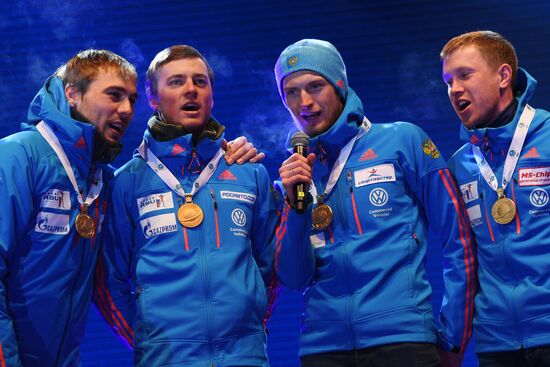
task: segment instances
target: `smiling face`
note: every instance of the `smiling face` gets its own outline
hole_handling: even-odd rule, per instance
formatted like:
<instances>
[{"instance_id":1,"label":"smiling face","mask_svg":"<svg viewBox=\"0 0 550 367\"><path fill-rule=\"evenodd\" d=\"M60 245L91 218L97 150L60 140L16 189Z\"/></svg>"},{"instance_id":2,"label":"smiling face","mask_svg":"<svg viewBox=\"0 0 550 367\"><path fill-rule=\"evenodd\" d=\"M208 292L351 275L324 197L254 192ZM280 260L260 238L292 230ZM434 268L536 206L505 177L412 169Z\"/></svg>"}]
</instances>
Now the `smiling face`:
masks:
<instances>
[{"instance_id":1,"label":"smiling face","mask_svg":"<svg viewBox=\"0 0 550 367\"><path fill-rule=\"evenodd\" d=\"M168 62L160 67L156 72L158 82L156 95L150 97L150 105L163 115L166 122L184 127L187 132L198 133L202 132L210 118L213 105L213 91L206 64L199 58L184 58Z\"/></svg>"},{"instance_id":2,"label":"smiling face","mask_svg":"<svg viewBox=\"0 0 550 367\"><path fill-rule=\"evenodd\" d=\"M310 137L316 136L328 130L335 122L343 111L343 104L338 94L333 86L323 77L315 72L305 70L289 74L283 81L283 93L286 103L287 109L291 112L298 127Z\"/></svg>"},{"instance_id":3,"label":"smiling face","mask_svg":"<svg viewBox=\"0 0 550 367\"><path fill-rule=\"evenodd\" d=\"M65 94L70 106L83 116L96 127L97 132L110 144L114 146L119 145L122 137L132 119L134 110L134 105L137 98L136 87L136 81L132 78L123 79L119 71L113 67L103 67L98 70L96 75L89 85L84 93L71 84L67 84L65 88Z\"/></svg>"},{"instance_id":4,"label":"smiling face","mask_svg":"<svg viewBox=\"0 0 550 367\"><path fill-rule=\"evenodd\" d=\"M448 94L452 105L462 122L468 129L480 128L494 121L513 99L512 86L512 68L507 64L496 66L490 65L475 45L468 45L456 49L444 58L442 76L448 87Z\"/></svg>"}]
</instances>

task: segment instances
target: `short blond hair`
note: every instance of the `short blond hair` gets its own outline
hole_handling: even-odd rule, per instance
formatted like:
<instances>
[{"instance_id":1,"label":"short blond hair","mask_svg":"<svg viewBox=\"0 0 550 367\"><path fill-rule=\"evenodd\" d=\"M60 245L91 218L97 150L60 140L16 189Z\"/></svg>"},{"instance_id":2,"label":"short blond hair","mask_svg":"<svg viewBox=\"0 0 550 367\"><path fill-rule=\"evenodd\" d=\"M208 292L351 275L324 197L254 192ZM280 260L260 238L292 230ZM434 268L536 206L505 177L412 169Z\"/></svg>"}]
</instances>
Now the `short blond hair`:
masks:
<instances>
[{"instance_id":1,"label":"short blond hair","mask_svg":"<svg viewBox=\"0 0 550 367\"><path fill-rule=\"evenodd\" d=\"M122 57L108 50L101 50L89 49L80 52L73 57L65 64L58 69L55 74L57 77L61 78L64 84L70 84L83 94L86 92L90 84L96 77L100 69L104 69L113 68L118 72L123 80L130 80L137 81L137 73L135 67L129 62Z\"/></svg>"},{"instance_id":2,"label":"short blond hair","mask_svg":"<svg viewBox=\"0 0 550 367\"><path fill-rule=\"evenodd\" d=\"M474 31L457 36L451 39L443 48L440 54L441 62L453 52L462 47L473 45L478 49L486 61L492 66L496 68L503 64L509 64L512 70L512 87L516 82L518 71L518 61L515 49L511 43L498 33L491 31Z\"/></svg>"}]
</instances>

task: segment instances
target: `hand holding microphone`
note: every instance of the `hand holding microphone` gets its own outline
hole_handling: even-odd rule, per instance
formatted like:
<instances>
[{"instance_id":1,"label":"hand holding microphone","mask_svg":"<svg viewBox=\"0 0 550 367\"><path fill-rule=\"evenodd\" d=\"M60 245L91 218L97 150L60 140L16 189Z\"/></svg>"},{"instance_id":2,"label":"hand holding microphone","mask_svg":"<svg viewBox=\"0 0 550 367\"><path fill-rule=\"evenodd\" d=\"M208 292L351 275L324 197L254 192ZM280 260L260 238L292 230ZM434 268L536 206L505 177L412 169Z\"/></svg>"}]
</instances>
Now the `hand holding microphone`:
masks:
<instances>
[{"instance_id":1,"label":"hand holding microphone","mask_svg":"<svg viewBox=\"0 0 550 367\"><path fill-rule=\"evenodd\" d=\"M307 154L307 148L309 143L309 139L307 135L301 132L297 132L292 137L290 142L293 148L294 154L285 161L283 163L279 171L280 176L289 201L298 213L303 213L307 205L307 198L308 186L311 182L312 178L312 167L315 160L315 154Z\"/></svg>"}]
</instances>

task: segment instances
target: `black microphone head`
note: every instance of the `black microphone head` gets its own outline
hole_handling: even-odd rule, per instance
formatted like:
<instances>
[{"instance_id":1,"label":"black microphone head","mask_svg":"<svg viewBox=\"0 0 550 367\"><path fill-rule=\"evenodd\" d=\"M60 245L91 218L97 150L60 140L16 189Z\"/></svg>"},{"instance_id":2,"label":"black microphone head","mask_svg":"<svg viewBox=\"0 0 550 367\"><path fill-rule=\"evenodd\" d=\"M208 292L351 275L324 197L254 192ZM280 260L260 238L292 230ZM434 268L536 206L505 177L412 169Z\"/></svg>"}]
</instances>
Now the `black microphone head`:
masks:
<instances>
[{"instance_id":1,"label":"black microphone head","mask_svg":"<svg viewBox=\"0 0 550 367\"><path fill-rule=\"evenodd\" d=\"M309 144L309 136L304 133L300 131L297 132L292 135L290 142L290 143L292 147L299 146L303 146L307 147Z\"/></svg>"}]
</instances>

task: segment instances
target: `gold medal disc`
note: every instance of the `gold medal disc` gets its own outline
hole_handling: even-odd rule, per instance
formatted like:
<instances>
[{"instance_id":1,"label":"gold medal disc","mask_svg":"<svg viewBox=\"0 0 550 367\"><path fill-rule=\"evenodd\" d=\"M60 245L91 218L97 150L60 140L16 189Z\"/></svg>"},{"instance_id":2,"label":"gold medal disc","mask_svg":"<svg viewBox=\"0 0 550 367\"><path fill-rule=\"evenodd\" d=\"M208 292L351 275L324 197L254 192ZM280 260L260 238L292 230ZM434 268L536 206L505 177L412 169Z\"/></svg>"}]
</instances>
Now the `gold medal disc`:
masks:
<instances>
[{"instance_id":1,"label":"gold medal disc","mask_svg":"<svg viewBox=\"0 0 550 367\"><path fill-rule=\"evenodd\" d=\"M202 223L204 216L202 209L197 205L191 202L187 202L178 209L178 219L181 224L186 227L191 228L196 227Z\"/></svg>"},{"instance_id":2,"label":"gold medal disc","mask_svg":"<svg viewBox=\"0 0 550 367\"><path fill-rule=\"evenodd\" d=\"M332 210L329 205L323 203L318 206L312 210L312 228L319 230L323 230L327 228L331 224L333 215Z\"/></svg>"},{"instance_id":3,"label":"gold medal disc","mask_svg":"<svg viewBox=\"0 0 550 367\"><path fill-rule=\"evenodd\" d=\"M75 227L79 235L84 238L89 239L93 237L95 233L95 225L93 220L86 212L81 212L76 216L75 223Z\"/></svg>"},{"instance_id":4,"label":"gold medal disc","mask_svg":"<svg viewBox=\"0 0 550 367\"><path fill-rule=\"evenodd\" d=\"M516 212L516 207L514 201L506 197L502 196L493 204L491 212L494 219L497 223L502 224L507 224L511 222L515 216Z\"/></svg>"}]
</instances>

